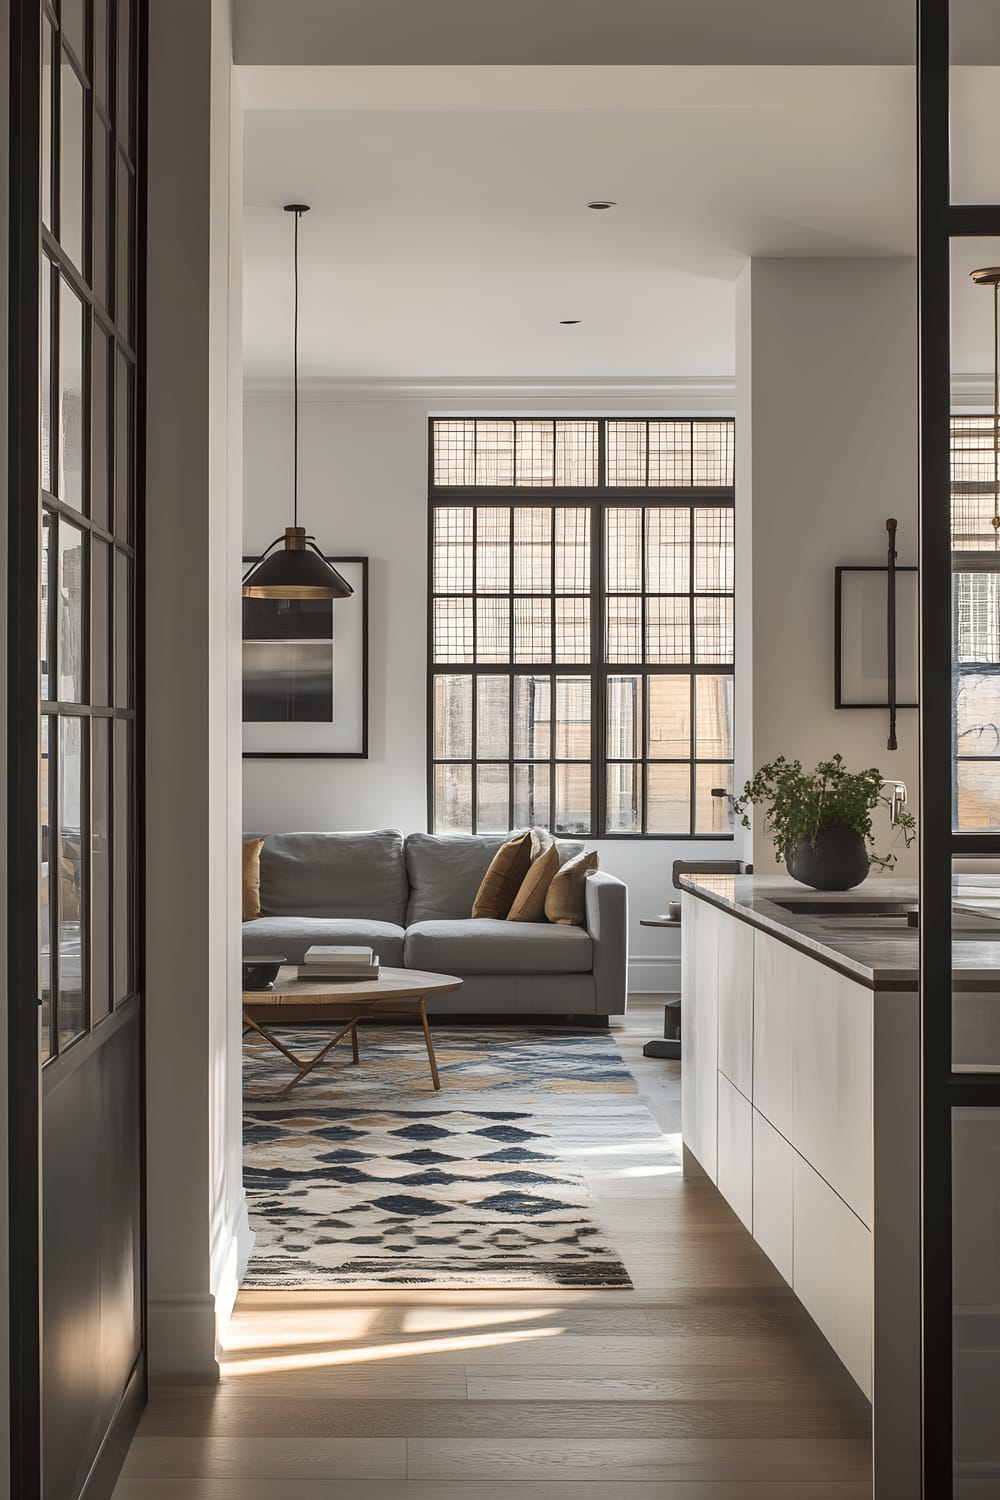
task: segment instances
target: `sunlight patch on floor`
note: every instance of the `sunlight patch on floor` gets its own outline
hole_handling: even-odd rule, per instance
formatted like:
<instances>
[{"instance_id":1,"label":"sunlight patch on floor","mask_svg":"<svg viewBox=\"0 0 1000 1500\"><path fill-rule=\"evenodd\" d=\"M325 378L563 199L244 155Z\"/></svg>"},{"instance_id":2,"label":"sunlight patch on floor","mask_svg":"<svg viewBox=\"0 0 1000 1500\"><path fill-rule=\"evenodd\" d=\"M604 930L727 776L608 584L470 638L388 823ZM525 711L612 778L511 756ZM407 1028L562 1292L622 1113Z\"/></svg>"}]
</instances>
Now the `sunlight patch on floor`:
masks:
<instances>
[{"instance_id":1,"label":"sunlight patch on floor","mask_svg":"<svg viewBox=\"0 0 1000 1500\"><path fill-rule=\"evenodd\" d=\"M470 1350L511 1346L527 1341L556 1336L566 1331L562 1327L554 1326L547 1328L433 1339L421 1339L410 1342L337 1349L314 1350L307 1353L276 1353L248 1359L225 1360L221 1369L226 1378L335 1367L437 1354L459 1353Z\"/></svg>"}]
</instances>

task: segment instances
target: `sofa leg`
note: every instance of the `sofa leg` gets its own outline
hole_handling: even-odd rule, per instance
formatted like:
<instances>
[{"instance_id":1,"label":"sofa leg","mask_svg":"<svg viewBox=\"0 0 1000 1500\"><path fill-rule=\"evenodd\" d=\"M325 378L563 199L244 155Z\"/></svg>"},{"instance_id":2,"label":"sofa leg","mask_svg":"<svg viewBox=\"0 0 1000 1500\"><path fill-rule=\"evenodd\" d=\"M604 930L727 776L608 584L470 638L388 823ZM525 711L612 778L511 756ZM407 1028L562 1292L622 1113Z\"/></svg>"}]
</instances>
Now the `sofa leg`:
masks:
<instances>
[{"instance_id":1,"label":"sofa leg","mask_svg":"<svg viewBox=\"0 0 1000 1500\"><path fill-rule=\"evenodd\" d=\"M605 1014L598 1014L588 1013L575 1015L571 1018L574 1025L582 1028L607 1030L609 1026L609 1016Z\"/></svg>"}]
</instances>

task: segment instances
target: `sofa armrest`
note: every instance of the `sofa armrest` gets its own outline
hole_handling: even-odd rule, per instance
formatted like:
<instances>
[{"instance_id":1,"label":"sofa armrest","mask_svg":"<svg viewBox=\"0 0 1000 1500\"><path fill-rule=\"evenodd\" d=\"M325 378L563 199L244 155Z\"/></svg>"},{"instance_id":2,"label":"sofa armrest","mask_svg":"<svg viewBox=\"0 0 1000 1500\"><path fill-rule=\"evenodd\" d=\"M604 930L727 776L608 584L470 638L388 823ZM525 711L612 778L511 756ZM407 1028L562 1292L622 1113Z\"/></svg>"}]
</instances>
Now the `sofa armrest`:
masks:
<instances>
[{"instance_id":1,"label":"sofa armrest","mask_svg":"<svg viewBox=\"0 0 1000 1500\"><path fill-rule=\"evenodd\" d=\"M602 1015L625 1013L627 1001L628 945L628 912L627 887L620 879L602 871L588 875L585 885L585 906L586 926L593 943L593 969L596 992L596 1010Z\"/></svg>"}]
</instances>

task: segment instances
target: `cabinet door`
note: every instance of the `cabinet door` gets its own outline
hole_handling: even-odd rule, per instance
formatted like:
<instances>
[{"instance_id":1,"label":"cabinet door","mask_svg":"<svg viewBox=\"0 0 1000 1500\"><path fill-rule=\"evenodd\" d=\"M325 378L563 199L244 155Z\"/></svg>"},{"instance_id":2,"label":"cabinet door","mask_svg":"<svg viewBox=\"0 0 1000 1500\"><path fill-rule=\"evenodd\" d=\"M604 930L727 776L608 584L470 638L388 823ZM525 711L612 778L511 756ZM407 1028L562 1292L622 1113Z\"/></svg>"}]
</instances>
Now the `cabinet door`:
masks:
<instances>
[{"instance_id":1,"label":"cabinet door","mask_svg":"<svg viewBox=\"0 0 1000 1500\"><path fill-rule=\"evenodd\" d=\"M792 950L787 950L789 983L795 998L794 1114L792 1143L870 1228L872 1219L872 995L866 988Z\"/></svg>"},{"instance_id":2,"label":"cabinet door","mask_svg":"<svg viewBox=\"0 0 1000 1500\"><path fill-rule=\"evenodd\" d=\"M718 1010L718 924L722 919L701 899L684 892L682 899L682 1128L684 1143L713 1182L717 1180Z\"/></svg>"},{"instance_id":3,"label":"cabinet door","mask_svg":"<svg viewBox=\"0 0 1000 1500\"><path fill-rule=\"evenodd\" d=\"M754 967L754 928L736 918L722 916L719 926L718 979L719 1033L718 1037L719 1069L746 1098L750 1099L752 1091L753 999Z\"/></svg>"},{"instance_id":4,"label":"cabinet door","mask_svg":"<svg viewBox=\"0 0 1000 1500\"><path fill-rule=\"evenodd\" d=\"M753 1114L753 1235L787 1283L791 1284L793 1277L793 1205L794 1151L791 1146L755 1108Z\"/></svg>"},{"instance_id":5,"label":"cabinet door","mask_svg":"<svg viewBox=\"0 0 1000 1500\"><path fill-rule=\"evenodd\" d=\"M871 1325L872 1309L872 1245L870 1231L811 1166L795 1152L793 1195L793 1289L862 1390L870 1399L872 1387Z\"/></svg>"},{"instance_id":6,"label":"cabinet door","mask_svg":"<svg viewBox=\"0 0 1000 1500\"><path fill-rule=\"evenodd\" d=\"M753 1075L751 1096L754 1107L787 1139L792 1139L794 1124L793 1088L794 1030L796 1002L788 970L788 957L792 949L759 931L754 934Z\"/></svg>"},{"instance_id":7,"label":"cabinet door","mask_svg":"<svg viewBox=\"0 0 1000 1500\"><path fill-rule=\"evenodd\" d=\"M753 1141L752 1108L748 1100L720 1072L718 1083L718 1189L749 1231L753 1229Z\"/></svg>"}]
</instances>

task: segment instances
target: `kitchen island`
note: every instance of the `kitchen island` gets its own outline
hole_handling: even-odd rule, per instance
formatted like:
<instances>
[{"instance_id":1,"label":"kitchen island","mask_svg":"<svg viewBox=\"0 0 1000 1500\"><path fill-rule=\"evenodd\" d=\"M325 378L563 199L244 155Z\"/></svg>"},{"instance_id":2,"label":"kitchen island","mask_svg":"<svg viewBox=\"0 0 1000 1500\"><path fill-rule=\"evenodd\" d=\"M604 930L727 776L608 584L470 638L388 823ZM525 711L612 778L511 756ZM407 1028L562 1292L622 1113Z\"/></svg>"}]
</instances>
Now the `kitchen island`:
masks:
<instances>
[{"instance_id":1,"label":"kitchen island","mask_svg":"<svg viewBox=\"0 0 1000 1500\"><path fill-rule=\"evenodd\" d=\"M879 1500L911 1500L919 1491L919 1024L917 991L918 933L907 913L917 902L917 882L875 876L850 893L815 892L785 877L682 876L682 1123L687 1173L706 1172L796 1294L873 1405L874 1457ZM981 979L982 946L971 943L966 959ZM1000 941L990 956L1000 976Z\"/></svg>"}]
</instances>

